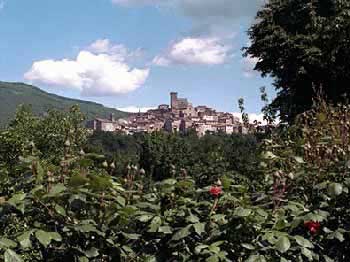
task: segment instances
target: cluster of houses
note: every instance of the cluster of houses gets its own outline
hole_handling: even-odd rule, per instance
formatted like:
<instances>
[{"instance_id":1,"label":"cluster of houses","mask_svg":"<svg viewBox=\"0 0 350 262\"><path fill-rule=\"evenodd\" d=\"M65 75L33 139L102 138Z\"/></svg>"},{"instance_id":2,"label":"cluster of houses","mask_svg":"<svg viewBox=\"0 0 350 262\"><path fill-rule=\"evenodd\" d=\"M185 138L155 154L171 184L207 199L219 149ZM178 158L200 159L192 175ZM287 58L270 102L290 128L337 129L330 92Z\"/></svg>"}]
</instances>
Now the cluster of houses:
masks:
<instances>
[{"instance_id":1,"label":"cluster of houses","mask_svg":"<svg viewBox=\"0 0 350 262\"><path fill-rule=\"evenodd\" d=\"M148 110L147 112L143 113L130 114L128 118L115 120L112 114L109 119L103 119L97 118L87 123L87 127L95 131L123 132L127 134L132 134L140 132L145 132L150 133L156 131L164 130L168 132L185 132L190 129L195 130L200 137L207 133L211 133L222 132L227 134L238 133L248 133L248 129L244 127L238 118L229 113L223 112L218 112L215 110L206 106L200 106L194 107L186 98L179 98L177 93L173 92L170 95L170 105L165 104L159 105L157 109Z\"/></svg>"}]
</instances>

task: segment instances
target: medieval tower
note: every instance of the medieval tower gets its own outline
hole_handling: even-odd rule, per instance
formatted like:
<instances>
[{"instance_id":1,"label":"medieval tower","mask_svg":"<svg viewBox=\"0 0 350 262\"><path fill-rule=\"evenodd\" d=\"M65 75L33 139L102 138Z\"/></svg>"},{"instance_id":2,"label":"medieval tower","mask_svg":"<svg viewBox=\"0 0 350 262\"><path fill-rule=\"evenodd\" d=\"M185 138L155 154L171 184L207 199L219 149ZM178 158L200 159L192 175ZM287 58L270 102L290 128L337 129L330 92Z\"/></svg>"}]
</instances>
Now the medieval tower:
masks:
<instances>
[{"instance_id":1,"label":"medieval tower","mask_svg":"<svg viewBox=\"0 0 350 262\"><path fill-rule=\"evenodd\" d=\"M171 99L171 108L172 110L177 109L177 107L178 93L176 92L172 92L170 93Z\"/></svg>"}]
</instances>

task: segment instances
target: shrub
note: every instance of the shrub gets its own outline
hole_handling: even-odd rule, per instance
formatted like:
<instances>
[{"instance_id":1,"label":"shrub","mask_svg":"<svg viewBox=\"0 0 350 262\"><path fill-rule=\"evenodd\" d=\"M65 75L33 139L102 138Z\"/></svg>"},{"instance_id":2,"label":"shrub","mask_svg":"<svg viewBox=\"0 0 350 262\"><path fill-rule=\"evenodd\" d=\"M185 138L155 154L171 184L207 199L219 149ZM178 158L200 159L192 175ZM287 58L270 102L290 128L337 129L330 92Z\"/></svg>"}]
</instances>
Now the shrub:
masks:
<instances>
[{"instance_id":1,"label":"shrub","mask_svg":"<svg viewBox=\"0 0 350 262\"><path fill-rule=\"evenodd\" d=\"M254 157L247 177L238 174L227 159L225 148L220 146L213 152L191 152L198 141L192 141L192 145L184 143L183 137L156 133L144 138L140 162L127 164L116 173L115 167L121 165L112 158L92 152L81 151L80 147L85 145L77 139L84 133L75 118L61 119L66 124L64 129L46 129L46 134L25 133L25 119L22 115L8 130L1 133L1 141L7 141L6 149L2 151L0 175L0 259L7 261L215 261L314 261L349 261L349 196L348 189L350 185L347 141L349 134L347 119L348 107L326 105L319 102L312 110L304 114L294 126L279 129L261 143L258 156ZM52 124L49 119L34 119L39 127L41 123ZM211 140L220 141L218 137L207 137L203 140L208 147ZM62 138L50 141L43 138L57 136ZM43 141L56 144L46 149ZM192 163L200 154L199 163ZM184 154L190 155L187 159L181 159ZM26 135L32 141L27 144Z\"/></svg>"}]
</instances>

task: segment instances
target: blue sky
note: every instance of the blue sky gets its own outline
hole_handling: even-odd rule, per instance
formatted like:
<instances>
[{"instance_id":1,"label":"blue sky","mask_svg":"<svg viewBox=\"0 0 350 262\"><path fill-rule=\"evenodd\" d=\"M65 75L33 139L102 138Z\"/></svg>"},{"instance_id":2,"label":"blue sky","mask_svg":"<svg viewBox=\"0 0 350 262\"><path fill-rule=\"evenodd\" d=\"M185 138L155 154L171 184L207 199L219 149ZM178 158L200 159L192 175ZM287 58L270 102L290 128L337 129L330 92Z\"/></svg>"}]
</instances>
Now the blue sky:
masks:
<instances>
[{"instance_id":1,"label":"blue sky","mask_svg":"<svg viewBox=\"0 0 350 262\"><path fill-rule=\"evenodd\" d=\"M262 105L259 96L259 87L266 86L270 95L275 95L269 78L262 78L252 70L256 60L251 58L242 58L241 48L249 43L246 32L263 0L87 0L62 0L58 1L36 0L0 0L0 80L31 83L51 92L66 96L99 102L119 108L136 107L149 107L168 102L169 91L178 91L179 95L190 99L195 105L205 104L227 112L237 111L237 100L241 97L245 98L247 111L258 113Z\"/></svg>"}]
</instances>

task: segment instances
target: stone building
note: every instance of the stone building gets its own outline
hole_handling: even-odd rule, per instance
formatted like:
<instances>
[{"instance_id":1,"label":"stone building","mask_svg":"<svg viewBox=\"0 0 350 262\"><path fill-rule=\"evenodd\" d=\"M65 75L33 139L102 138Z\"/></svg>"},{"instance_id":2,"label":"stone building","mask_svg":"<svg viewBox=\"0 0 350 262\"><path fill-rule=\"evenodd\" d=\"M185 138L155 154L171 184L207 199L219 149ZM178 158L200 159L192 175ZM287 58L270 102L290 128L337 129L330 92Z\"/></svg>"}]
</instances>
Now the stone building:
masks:
<instances>
[{"instance_id":1,"label":"stone building","mask_svg":"<svg viewBox=\"0 0 350 262\"><path fill-rule=\"evenodd\" d=\"M190 104L186 98L178 98L178 93L174 92L173 91L170 95L171 99L171 111L175 117L177 117L181 114L183 114L185 117L190 116L188 117L195 116L196 113L191 102Z\"/></svg>"},{"instance_id":2,"label":"stone building","mask_svg":"<svg viewBox=\"0 0 350 262\"><path fill-rule=\"evenodd\" d=\"M94 130L99 131L113 132L121 129L122 125L118 122L120 121L116 121L113 114L111 114L109 119L95 118L97 119L92 120L87 122L87 128Z\"/></svg>"}]
</instances>

